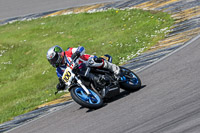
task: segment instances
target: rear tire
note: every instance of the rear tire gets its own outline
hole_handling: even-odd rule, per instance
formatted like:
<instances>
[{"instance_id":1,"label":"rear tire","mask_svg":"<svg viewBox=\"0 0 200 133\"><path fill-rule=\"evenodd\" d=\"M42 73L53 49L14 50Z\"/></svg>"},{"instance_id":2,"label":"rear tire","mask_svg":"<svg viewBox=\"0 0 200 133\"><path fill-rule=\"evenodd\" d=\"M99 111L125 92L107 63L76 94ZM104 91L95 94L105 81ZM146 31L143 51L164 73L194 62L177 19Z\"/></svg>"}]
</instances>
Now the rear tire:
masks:
<instances>
[{"instance_id":1,"label":"rear tire","mask_svg":"<svg viewBox=\"0 0 200 133\"><path fill-rule=\"evenodd\" d=\"M126 81L120 82L120 87L125 90L131 92L133 92L139 90L141 87L141 81L140 79L135 73L128 69L123 67L120 67L122 75L123 75L122 78Z\"/></svg>"},{"instance_id":2,"label":"rear tire","mask_svg":"<svg viewBox=\"0 0 200 133\"><path fill-rule=\"evenodd\" d=\"M79 104L80 105L87 108L93 109L97 109L103 106L103 101L100 95L97 93L90 89L87 90L89 90L91 94L88 96L83 89L84 88L78 87L80 86L76 86L72 88L71 88L70 92L73 100Z\"/></svg>"}]
</instances>

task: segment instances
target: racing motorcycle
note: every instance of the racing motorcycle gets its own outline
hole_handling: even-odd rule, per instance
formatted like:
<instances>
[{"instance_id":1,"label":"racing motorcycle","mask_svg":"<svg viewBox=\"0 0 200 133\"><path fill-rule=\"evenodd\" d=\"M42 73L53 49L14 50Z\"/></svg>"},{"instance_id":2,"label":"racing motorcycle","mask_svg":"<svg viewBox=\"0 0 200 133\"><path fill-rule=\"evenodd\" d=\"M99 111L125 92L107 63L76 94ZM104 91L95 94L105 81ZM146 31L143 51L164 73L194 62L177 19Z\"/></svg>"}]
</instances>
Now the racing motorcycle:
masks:
<instances>
[{"instance_id":1,"label":"racing motorcycle","mask_svg":"<svg viewBox=\"0 0 200 133\"><path fill-rule=\"evenodd\" d=\"M67 68L65 70L63 74L62 79L67 87L70 93L73 100L80 105L84 107L92 109L96 109L102 107L104 103L104 100L107 99L111 98L119 94L120 92L120 88L121 88L127 91L132 92L140 89L141 87L141 81L139 77L133 72L126 68L122 67L120 67L120 75L116 80L116 77L112 71L111 73L108 69L103 69L93 68L83 63L80 64L76 63L78 58L75 58L75 59L71 61ZM112 57L108 55L106 55L102 57L107 61L112 62Z\"/></svg>"}]
</instances>

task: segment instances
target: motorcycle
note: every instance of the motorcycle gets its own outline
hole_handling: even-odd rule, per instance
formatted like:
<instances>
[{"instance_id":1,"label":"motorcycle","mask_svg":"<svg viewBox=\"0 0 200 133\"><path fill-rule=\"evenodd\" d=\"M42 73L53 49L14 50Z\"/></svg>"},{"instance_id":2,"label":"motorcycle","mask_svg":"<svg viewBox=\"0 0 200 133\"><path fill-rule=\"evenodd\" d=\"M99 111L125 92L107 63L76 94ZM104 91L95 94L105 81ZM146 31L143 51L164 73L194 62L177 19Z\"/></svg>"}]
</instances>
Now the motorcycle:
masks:
<instances>
[{"instance_id":1,"label":"motorcycle","mask_svg":"<svg viewBox=\"0 0 200 133\"><path fill-rule=\"evenodd\" d=\"M120 88L121 88L127 91L132 92L140 89L141 87L141 81L139 77L133 72L126 68L122 67L120 67L120 78L116 79L116 77L113 73L108 70L104 69L93 68L83 63L80 64L76 63L78 58L75 58L75 59L71 61L67 68L65 70L63 74L62 79L67 87L70 93L73 100L80 105L87 108L93 109L97 109L103 106L105 98L106 99L108 99L113 97L119 94L120 92ZM102 57L107 61L112 62L112 57L108 55L106 55Z\"/></svg>"}]
</instances>

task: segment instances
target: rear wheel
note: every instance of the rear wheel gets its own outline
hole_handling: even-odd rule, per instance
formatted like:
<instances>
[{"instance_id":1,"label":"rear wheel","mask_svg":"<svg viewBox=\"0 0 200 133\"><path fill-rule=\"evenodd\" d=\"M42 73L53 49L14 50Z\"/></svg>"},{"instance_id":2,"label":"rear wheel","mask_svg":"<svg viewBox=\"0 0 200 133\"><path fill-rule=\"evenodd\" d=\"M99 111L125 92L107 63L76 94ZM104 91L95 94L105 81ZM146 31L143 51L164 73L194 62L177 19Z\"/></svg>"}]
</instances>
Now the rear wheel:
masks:
<instances>
[{"instance_id":1,"label":"rear wheel","mask_svg":"<svg viewBox=\"0 0 200 133\"><path fill-rule=\"evenodd\" d=\"M123 76L121 78L120 87L123 89L131 92L139 90L141 87L141 81L140 79L135 73L128 69L123 67L120 67L121 71L121 73Z\"/></svg>"},{"instance_id":2,"label":"rear wheel","mask_svg":"<svg viewBox=\"0 0 200 133\"><path fill-rule=\"evenodd\" d=\"M92 90L90 89L88 89L90 93L90 95L87 95L83 88L79 87L80 86L76 86L72 88L71 88L70 92L72 97L74 101L78 103L80 105L84 107L92 109L96 109L102 107L103 105L103 101L100 95Z\"/></svg>"}]
</instances>

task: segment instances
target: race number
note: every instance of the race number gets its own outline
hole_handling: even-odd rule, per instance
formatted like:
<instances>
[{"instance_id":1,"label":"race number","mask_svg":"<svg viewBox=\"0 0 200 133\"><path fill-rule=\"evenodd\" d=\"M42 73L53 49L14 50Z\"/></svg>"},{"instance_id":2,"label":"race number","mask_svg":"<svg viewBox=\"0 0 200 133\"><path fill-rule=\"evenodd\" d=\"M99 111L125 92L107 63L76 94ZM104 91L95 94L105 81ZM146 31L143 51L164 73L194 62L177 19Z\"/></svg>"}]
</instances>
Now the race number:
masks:
<instances>
[{"instance_id":1,"label":"race number","mask_svg":"<svg viewBox=\"0 0 200 133\"><path fill-rule=\"evenodd\" d=\"M68 82L71 76L71 72L69 71L67 71L63 74L62 79L67 83Z\"/></svg>"}]
</instances>

